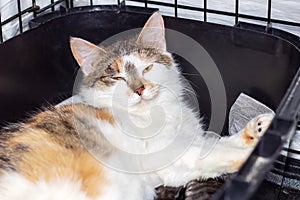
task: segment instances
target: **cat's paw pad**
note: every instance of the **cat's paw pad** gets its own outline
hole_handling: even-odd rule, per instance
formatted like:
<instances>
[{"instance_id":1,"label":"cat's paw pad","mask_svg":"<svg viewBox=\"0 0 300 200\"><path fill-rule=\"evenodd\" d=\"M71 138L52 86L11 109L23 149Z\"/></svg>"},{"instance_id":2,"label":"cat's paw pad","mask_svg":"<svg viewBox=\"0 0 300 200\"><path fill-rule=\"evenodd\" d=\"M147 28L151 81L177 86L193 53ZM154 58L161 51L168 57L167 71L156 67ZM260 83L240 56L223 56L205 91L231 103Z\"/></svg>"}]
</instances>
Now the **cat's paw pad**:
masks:
<instances>
[{"instance_id":1,"label":"cat's paw pad","mask_svg":"<svg viewBox=\"0 0 300 200\"><path fill-rule=\"evenodd\" d=\"M270 113L271 114L262 114L253 119L248 123L243 132L243 137L245 141L245 144L251 146L255 145L259 139L265 132L268 128L273 119L274 115Z\"/></svg>"},{"instance_id":2,"label":"cat's paw pad","mask_svg":"<svg viewBox=\"0 0 300 200\"><path fill-rule=\"evenodd\" d=\"M260 138L263 135L268 128L271 123L274 116L273 114L263 114L261 115L260 115L256 118L255 119L254 126L256 135L257 134Z\"/></svg>"}]
</instances>

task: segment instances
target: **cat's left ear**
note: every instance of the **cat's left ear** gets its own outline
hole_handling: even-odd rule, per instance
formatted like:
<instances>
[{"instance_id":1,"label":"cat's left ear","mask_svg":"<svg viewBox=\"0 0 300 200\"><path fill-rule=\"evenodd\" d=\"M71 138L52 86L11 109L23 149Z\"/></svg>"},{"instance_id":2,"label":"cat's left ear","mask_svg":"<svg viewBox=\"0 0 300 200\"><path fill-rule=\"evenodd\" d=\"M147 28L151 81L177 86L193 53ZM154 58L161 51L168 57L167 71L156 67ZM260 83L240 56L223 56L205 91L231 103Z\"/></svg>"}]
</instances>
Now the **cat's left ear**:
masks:
<instances>
[{"instance_id":1,"label":"cat's left ear","mask_svg":"<svg viewBox=\"0 0 300 200\"><path fill-rule=\"evenodd\" d=\"M94 69L95 63L97 63L106 53L106 51L98 46L87 41L79 38L71 37L70 40L70 46L74 57L81 68L85 75L87 75L93 71Z\"/></svg>"},{"instance_id":2,"label":"cat's left ear","mask_svg":"<svg viewBox=\"0 0 300 200\"><path fill-rule=\"evenodd\" d=\"M163 18L159 12L155 12L148 20L144 26L141 32L138 37L137 42L142 44L151 46L155 48L165 51L166 49L165 30Z\"/></svg>"}]
</instances>

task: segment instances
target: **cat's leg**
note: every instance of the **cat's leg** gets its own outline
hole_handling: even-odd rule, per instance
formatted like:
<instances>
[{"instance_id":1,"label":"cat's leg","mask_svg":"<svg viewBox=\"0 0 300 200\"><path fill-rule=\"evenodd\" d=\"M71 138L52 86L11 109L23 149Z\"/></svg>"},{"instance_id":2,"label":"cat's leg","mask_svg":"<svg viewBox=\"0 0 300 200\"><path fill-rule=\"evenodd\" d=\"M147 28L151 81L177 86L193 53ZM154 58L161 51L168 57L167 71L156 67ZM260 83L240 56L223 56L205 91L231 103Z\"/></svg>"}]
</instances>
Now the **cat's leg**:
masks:
<instances>
[{"instance_id":1,"label":"cat's leg","mask_svg":"<svg viewBox=\"0 0 300 200\"><path fill-rule=\"evenodd\" d=\"M238 133L234 135L226 137L222 137L210 154L200 162L199 165L203 165L210 170L206 170L208 176L210 174L214 176L218 176L227 173L232 173L237 171L245 161L248 157L252 151L254 146L257 144L260 138L265 132L269 126L274 116L273 114L262 114L253 119L247 124L245 128Z\"/></svg>"},{"instance_id":2,"label":"cat's leg","mask_svg":"<svg viewBox=\"0 0 300 200\"><path fill-rule=\"evenodd\" d=\"M167 168L158 172L165 185L178 187L176 186L184 185L191 180L198 178L206 178L217 177L227 173L231 173L236 172L245 161L253 149L258 140L266 130L272 121L273 115L271 114L264 114L252 119L243 130L233 136L223 137L210 149L208 154L204 157L200 155L203 150L201 146L192 145L183 156Z\"/></svg>"}]
</instances>

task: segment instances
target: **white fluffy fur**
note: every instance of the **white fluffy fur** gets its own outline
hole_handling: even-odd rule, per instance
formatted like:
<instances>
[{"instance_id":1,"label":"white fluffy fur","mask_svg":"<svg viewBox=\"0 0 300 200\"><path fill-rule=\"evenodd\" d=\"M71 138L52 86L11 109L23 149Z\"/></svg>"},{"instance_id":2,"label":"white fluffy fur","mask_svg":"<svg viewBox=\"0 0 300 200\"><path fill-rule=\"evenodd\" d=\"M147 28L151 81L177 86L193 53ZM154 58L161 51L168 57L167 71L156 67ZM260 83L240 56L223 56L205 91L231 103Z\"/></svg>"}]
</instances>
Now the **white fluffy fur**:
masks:
<instances>
[{"instance_id":1,"label":"white fluffy fur","mask_svg":"<svg viewBox=\"0 0 300 200\"><path fill-rule=\"evenodd\" d=\"M33 183L23 177L19 174L13 172L11 173L7 173L1 176L0 183L0 200L21 200L25 199L36 200L64 200L68 199L77 200L91 200L85 193L81 191L81 182L71 182L66 178L62 178L50 181L51 182L46 182L43 180Z\"/></svg>"}]
</instances>

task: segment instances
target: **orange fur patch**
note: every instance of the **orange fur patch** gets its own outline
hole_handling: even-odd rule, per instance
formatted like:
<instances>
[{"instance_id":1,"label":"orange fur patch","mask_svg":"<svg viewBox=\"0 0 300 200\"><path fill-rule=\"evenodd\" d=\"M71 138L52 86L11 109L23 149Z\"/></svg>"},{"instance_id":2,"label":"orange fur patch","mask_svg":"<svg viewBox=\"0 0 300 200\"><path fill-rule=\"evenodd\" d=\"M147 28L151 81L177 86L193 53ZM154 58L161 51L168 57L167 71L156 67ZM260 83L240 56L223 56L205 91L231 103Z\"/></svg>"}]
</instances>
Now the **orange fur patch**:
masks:
<instances>
[{"instance_id":1,"label":"orange fur patch","mask_svg":"<svg viewBox=\"0 0 300 200\"><path fill-rule=\"evenodd\" d=\"M47 182L51 182L63 178L75 183L79 182L81 185L81 190L92 198L101 196L102 192L101 188L108 184L103 167L98 160L91 156L81 143L81 139L76 132L77 128L81 130L91 144L97 143L102 149L100 153L107 155L113 150L99 133L93 133L98 130L88 129L89 126L79 120L79 116L87 121L91 118L97 118L112 124L115 122L113 117L110 112L106 109L101 108L97 109L83 104L73 104L50 109L37 115L29 120L24 126L22 130L9 139L8 145L7 149L13 149L22 148L22 150L16 153L12 161L17 172L33 182L43 179ZM100 138L94 138L95 135Z\"/></svg>"},{"instance_id":2,"label":"orange fur patch","mask_svg":"<svg viewBox=\"0 0 300 200\"><path fill-rule=\"evenodd\" d=\"M73 112L73 105L71 104L67 104L69 105L64 105L59 107L59 109L65 112ZM75 104L75 106L78 105L82 105L80 104Z\"/></svg>"},{"instance_id":3,"label":"orange fur patch","mask_svg":"<svg viewBox=\"0 0 300 200\"><path fill-rule=\"evenodd\" d=\"M94 108L89 107L83 104L72 104L68 105L62 106L59 108L64 112L71 112L83 114L88 114L92 116L94 116L98 119L109 122L110 124L114 124L115 121L113 116L112 115L107 109L101 108L96 109Z\"/></svg>"},{"instance_id":4,"label":"orange fur patch","mask_svg":"<svg viewBox=\"0 0 300 200\"><path fill-rule=\"evenodd\" d=\"M243 137L246 144L249 145L253 143L254 141L254 137L249 134L248 131L248 127L247 125L243 132Z\"/></svg>"},{"instance_id":5,"label":"orange fur patch","mask_svg":"<svg viewBox=\"0 0 300 200\"><path fill-rule=\"evenodd\" d=\"M106 180L102 165L95 159L83 148L75 149L68 149L53 141L49 136L49 135L41 130L32 130L34 131L24 133L12 139L11 143L20 144L26 144L30 148L28 152L26 152L17 164L18 172L34 182L43 179L49 181L61 178L65 178L71 181L82 183L82 191L86 192L88 196L93 197L101 195L101 189L103 185L107 184L107 180Z\"/></svg>"},{"instance_id":6,"label":"orange fur patch","mask_svg":"<svg viewBox=\"0 0 300 200\"><path fill-rule=\"evenodd\" d=\"M121 57L117 59L116 59L112 66L119 74L122 70L122 67L124 64L123 58Z\"/></svg>"},{"instance_id":7,"label":"orange fur patch","mask_svg":"<svg viewBox=\"0 0 300 200\"><path fill-rule=\"evenodd\" d=\"M235 172L240 169L241 166L243 165L244 161L238 160L240 161L236 161L232 163L229 167L229 172Z\"/></svg>"},{"instance_id":8,"label":"orange fur patch","mask_svg":"<svg viewBox=\"0 0 300 200\"><path fill-rule=\"evenodd\" d=\"M113 117L109 111L105 109L98 109L96 112L96 118L98 118L98 119L106 121L110 123L110 124L114 124L115 122L114 118Z\"/></svg>"}]
</instances>

